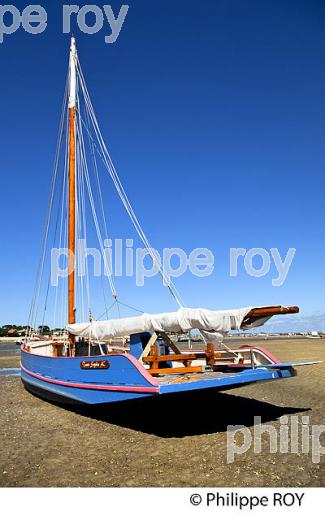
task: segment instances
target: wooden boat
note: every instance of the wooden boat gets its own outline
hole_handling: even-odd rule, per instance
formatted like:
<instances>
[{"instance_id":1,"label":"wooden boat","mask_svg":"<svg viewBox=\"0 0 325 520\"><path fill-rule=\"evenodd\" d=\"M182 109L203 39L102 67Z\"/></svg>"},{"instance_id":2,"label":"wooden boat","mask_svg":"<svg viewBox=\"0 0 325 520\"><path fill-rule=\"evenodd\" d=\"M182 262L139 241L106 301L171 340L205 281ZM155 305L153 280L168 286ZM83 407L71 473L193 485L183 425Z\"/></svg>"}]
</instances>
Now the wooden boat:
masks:
<instances>
[{"instance_id":1,"label":"wooden boat","mask_svg":"<svg viewBox=\"0 0 325 520\"><path fill-rule=\"evenodd\" d=\"M66 338L34 341L31 333L21 346L21 376L24 386L35 394L54 401L92 405L176 393L211 389L224 390L263 381L274 381L296 375L294 366L305 363L282 363L264 348L245 345L235 348L228 348L223 342L223 335L229 330L245 330L261 325L274 315L296 313L299 308L279 306L237 309L226 311L211 311L204 309L192 309L184 306L173 284L168 280L151 247L136 217L118 177L100 132L83 76L76 50L75 39L71 39L69 72L60 130L62 142L63 128L66 120L66 158L64 162L66 175L63 180L63 191L67 197L67 210L66 214L68 254L67 313ZM95 320L90 313L88 321L76 321L76 242L81 219L80 215L84 202L80 185L87 184L90 201L97 232L96 211L89 185L88 167L84 155L85 148L83 131L84 125L88 134L92 130L90 146L94 152L95 145L138 234L158 267L161 275L178 305L178 311L159 314L144 314L137 316L103 320ZM191 329L199 330L205 342L203 348L184 352L171 340L170 334L187 334ZM36 301L39 295L45 255L42 251L39 273L30 316L30 330L35 329ZM130 345L118 345L113 342L115 337L130 337ZM50 210L59 166L58 152L52 186ZM119 303L111 274L108 270L114 304ZM83 95L86 117L81 115L80 91ZM51 210L46 224L44 245L48 238ZM47 307L46 299L44 314Z\"/></svg>"}]
</instances>

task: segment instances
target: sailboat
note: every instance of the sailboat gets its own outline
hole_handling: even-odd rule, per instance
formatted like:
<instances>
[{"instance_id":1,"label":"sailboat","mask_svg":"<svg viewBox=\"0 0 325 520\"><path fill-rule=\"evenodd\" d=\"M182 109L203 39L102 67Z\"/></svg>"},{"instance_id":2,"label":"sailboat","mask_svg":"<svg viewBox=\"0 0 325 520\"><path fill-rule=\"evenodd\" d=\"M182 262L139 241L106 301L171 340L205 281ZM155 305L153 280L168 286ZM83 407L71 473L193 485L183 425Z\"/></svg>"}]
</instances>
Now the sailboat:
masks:
<instances>
[{"instance_id":1,"label":"sailboat","mask_svg":"<svg viewBox=\"0 0 325 520\"><path fill-rule=\"evenodd\" d=\"M101 133L78 58L75 37L71 38L68 73L63 105L48 216L46 223L42 250L29 321L29 330L21 348L21 380L26 389L41 397L62 403L93 405L186 392L201 391L208 389L224 390L263 381L275 381L296 375L295 365L308 363L282 363L263 347L244 345L232 349L223 342L224 335L231 330L246 330L262 325L273 316L300 312L297 306L284 306L248 307L223 311L186 307L174 285L165 272L142 228L117 174ZM77 316L79 308L87 306L84 285L77 288L78 238L86 236L85 212L85 191L87 191L95 229L102 250L103 240L90 181L89 166L86 157L86 139L92 154L95 176L98 182L97 157L109 174L134 227L177 305L177 310L158 314L143 313L133 316L111 317L106 309L106 319L95 319L90 309L87 318L81 313ZM62 181L60 190L61 202L55 229L59 228L60 244L66 243L68 250L68 276L62 299L55 295L55 308L67 313L64 331L59 335L35 341L37 307L40 295L53 206L62 149L65 150ZM193 330L200 331L204 347L183 351L172 338ZM114 306L119 304L111 267L106 265ZM103 224L106 229L104 205L99 188ZM49 285L47 286L44 316L48 306ZM121 342L118 338L127 338L128 342ZM78 293L83 304L77 302ZM84 284L88 287L88 277Z\"/></svg>"}]
</instances>

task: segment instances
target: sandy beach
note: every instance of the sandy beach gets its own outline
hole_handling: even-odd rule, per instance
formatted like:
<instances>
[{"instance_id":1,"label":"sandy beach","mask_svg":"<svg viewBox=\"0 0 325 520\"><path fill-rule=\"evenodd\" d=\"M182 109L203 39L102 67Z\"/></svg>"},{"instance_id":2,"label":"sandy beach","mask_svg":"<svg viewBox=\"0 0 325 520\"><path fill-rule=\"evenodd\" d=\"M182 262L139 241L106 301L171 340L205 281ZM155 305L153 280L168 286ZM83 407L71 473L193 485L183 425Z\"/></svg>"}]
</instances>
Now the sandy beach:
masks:
<instances>
[{"instance_id":1,"label":"sandy beach","mask_svg":"<svg viewBox=\"0 0 325 520\"><path fill-rule=\"evenodd\" d=\"M235 391L194 393L115 404L95 409L68 409L42 400L25 391L18 377L0 377L1 402L0 423L1 441L0 486L106 486L110 487L149 486L251 486L325 486L325 460L314 464L311 454L270 453L268 437L263 437L261 454L254 454L252 449L236 457L232 464L227 463L226 446L226 431L229 424L246 425L252 433L253 416L261 416L263 424L273 425L279 430L281 417L308 416L311 425L325 424L325 364L298 368L298 377L282 381L252 385ZM288 339L283 341L258 339L260 343L284 361L325 360L325 339ZM19 351L16 345L1 344L0 349L0 368L19 367ZM325 446L325 434L320 438Z\"/></svg>"}]
</instances>

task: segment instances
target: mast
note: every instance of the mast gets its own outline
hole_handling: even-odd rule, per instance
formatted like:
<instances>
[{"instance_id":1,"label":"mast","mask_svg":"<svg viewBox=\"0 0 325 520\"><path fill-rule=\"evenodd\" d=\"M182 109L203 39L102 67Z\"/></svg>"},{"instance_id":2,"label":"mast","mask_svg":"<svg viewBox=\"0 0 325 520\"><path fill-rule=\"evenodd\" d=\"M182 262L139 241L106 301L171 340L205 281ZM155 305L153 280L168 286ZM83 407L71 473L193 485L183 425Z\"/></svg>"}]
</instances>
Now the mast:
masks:
<instances>
[{"instance_id":1,"label":"mast","mask_svg":"<svg viewBox=\"0 0 325 520\"><path fill-rule=\"evenodd\" d=\"M68 262L68 323L71 324L75 323L75 267L76 263L75 259L76 239L75 226L76 228L76 202L75 198L76 188L76 158L75 135L75 118L76 96L76 58L77 54L76 49L75 38L72 36L71 41L69 67L69 155L69 165L68 208L68 250L69 248ZM73 336L70 336L70 343L74 342Z\"/></svg>"}]
</instances>

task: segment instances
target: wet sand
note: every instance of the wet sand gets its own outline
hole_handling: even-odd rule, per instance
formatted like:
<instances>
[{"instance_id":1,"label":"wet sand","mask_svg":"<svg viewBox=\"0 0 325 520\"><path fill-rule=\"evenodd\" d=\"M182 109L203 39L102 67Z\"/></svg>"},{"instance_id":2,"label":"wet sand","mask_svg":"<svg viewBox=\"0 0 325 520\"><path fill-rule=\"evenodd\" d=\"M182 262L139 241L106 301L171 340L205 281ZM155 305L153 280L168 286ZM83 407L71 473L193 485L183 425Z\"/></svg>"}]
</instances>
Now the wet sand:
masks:
<instances>
[{"instance_id":1,"label":"wet sand","mask_svg":"<svg viewBox=\"0 0 325 520\"><path fill-rule=\"evenodd\" d=\"M0 407L0 486L106 486L110 487L135 486L207 486L211 487L232 486L325 486L325 464L323 459L315 465L310 454L270 453L268 436L263 437L261 454L254 454L252 449L235 458L235 462L228 465L226 454L226 432L228 424L243 424L252 430L253 416L261 416L263 424L272 425L279 431L281 416L309 416L310 425L325 424L325 364L298 368L298 378L254 385L222 393L212 391L149 399L110 405L96 409L67 409L44 401L25 391L18 377L0 377L1 402ZM325 360L325 340L313 339L264 340L259 338L258 343L267 348L283 361ZM19 366L19 358L16 345L0 345L0 368ZM325 432L320 439L325 446Z\"/></svg>"}]
</instances>

